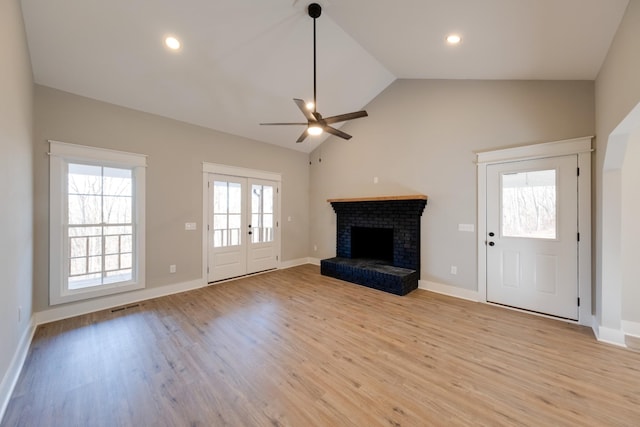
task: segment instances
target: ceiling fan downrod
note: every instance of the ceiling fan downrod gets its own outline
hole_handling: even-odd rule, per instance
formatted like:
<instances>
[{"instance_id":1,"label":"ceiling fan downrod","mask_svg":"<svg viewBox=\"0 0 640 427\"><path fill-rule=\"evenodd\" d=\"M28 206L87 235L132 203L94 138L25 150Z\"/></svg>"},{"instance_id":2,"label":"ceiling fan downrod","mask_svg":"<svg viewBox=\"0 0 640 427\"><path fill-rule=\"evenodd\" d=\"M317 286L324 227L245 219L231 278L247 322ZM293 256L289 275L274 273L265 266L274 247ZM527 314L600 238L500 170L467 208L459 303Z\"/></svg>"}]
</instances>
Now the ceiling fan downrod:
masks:
<instances>
[{"instance_id":1,"label":"ceiling fan downrod","mask_svg":"<svg viewBox=\"0 0 640 427\"><path fill-rule=\"evenodd\" d=\"M313 18L313 70L314 68L313 82L314 100L313 98L314 109L314 113L317 113L317 102L316 67L316 29L316 19L321 16L322 11L322 7L317 3L311 3L308 7L308 13L311 18Z\"/></svg>"}]
</instances>

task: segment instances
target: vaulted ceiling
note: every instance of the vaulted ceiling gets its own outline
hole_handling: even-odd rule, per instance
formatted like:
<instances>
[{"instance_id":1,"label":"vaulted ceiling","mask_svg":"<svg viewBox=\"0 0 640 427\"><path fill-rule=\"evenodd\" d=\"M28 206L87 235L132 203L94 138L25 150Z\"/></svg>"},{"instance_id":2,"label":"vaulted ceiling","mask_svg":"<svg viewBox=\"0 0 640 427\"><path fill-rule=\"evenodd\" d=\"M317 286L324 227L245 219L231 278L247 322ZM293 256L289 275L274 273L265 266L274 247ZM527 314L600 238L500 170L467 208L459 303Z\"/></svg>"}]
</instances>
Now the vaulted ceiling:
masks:
<instances>
[{"instance_id":1,"label":"vaulted ceiling","mask_svg":"<svg viewBox=\"0 0 640 427\"><path fill-rule=\"evenodd\" d=\"M262 127L259 122L301 121L302 116L291 98L313 99L313 20L306 14L309 1L291 0L22 0L22 4L35 82L72 93L309 153L323 138L310 137L302 144L294 143L304 127ZM317 22L318 46L318 109L328 116L361 109L397 78L436 79L509 79L592 80L596 77L629 0L319 0L324 12ZM171 51L162 44L167 35L174 35L183 43L179 51ZM444 40L451 33L460 34L462 43L450 47ZM384 120L370 117L358 120Z\"/></svg>"}]
</instances>

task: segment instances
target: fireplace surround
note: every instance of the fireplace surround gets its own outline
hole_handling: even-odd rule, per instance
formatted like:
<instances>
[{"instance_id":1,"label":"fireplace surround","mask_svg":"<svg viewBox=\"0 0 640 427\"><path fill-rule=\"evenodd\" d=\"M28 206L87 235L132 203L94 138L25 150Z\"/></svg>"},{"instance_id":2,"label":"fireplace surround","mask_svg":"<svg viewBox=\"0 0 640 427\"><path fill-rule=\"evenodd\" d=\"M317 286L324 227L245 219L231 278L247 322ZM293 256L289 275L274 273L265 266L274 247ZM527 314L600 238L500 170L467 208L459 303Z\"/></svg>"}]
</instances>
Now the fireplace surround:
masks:
<instances>
[{"instance_id":1,"label":"fireplace surround","mask_svg":"<svg viewBox=\"0 0 640 427\"><path fill-rule=\"evenodd\" d=\"M320 261L322 274L399 295L404 295L417 288L420 275L420 218L427 202L427 196L422 195L398 196L349 199L328 199L337 215L336 257Z\"/></svg>"}]
</instances>

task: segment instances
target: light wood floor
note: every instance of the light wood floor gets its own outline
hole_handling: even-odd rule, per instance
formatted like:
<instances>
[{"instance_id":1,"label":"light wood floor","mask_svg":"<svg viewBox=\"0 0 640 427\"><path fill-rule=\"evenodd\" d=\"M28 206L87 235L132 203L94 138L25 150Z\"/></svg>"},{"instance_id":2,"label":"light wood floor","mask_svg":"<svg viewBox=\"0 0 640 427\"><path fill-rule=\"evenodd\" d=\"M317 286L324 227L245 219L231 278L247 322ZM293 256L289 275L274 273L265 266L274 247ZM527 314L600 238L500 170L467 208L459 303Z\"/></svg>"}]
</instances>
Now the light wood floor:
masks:
<instances>
[{"instance_id":1,"label":"light wood floor","mask_svg":"<svg viewBox=\"0 0 640 427\"><path fill-rule=\"evenodd\" d=\"M120 312L102 312L39 326L23 372L1 426L456 426L460 425L603 426L640 426L640 353L596 343L589 328L417 290L404 298L320 276L318 267L308 265L234 281L151 301Z\"/></svg>"}]
</instances>

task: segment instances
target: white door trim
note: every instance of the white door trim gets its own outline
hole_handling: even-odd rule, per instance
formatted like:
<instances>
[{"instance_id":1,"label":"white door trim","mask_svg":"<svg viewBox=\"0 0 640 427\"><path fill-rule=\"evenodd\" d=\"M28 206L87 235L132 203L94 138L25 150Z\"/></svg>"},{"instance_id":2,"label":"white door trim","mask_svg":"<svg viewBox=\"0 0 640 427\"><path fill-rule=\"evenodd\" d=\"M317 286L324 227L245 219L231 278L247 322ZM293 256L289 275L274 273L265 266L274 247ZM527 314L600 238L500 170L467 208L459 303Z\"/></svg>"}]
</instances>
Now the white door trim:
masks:
<instances>
[{"instance_id":1,"label":"white door trim","mask_svg":"<svg viewBox=\"0 0 640 427\"><path fill-rule=\"evenodd\" d=\"M282 177L281 173L272 172L227 165L205 162L203 162L202 173L202 267L202 275L205 286L208 282L208 232L207 228L209 211L208 208L208 184L209 174L229 175L233 176L266 180L273 181L277 183L279 193L277 198L277 214L275 220L278 225L275 232L277 241L276 248L276 254L279 266L281 262L281 228L279 224L281 221L280 217L282 193Z\"/></svg>"},{"instance_id":2,"label":"white door trim","mask_svg":"<svg viewBox=\"0 0 640 427\"><path fill-rule=\"evenodd\" d=\"M282 178L280 173L252 169L240 167L226 165L213 163L203 162L203 174L210 173L222 175L227 175L248 178L262 179L265 180L274 181L281 183Z\"/></svg>"},{"instance_id":3,"label":"white door trim","mask_svg":"<svg viewBox=\"0 0 640 427\"><path fill-rule=\"evenodd\" d=\"M481 152L476 152L477 160L478 212L477 234L478 264L478 292L480 301L487 302L487 270L486 225L487 165L522 160L527 160L568 155L577 155L580 172L578 179L578 222L580 233L580 240L578 244L578 273L580 305L578 322L582 325L592 326L592 313L591 252L591 152L592 136Z\"/></svg>"}]
</instances>

